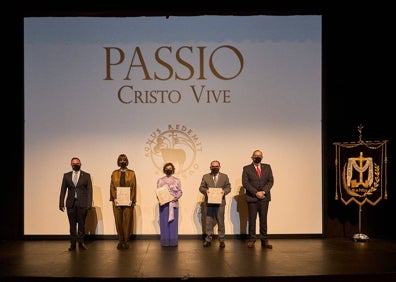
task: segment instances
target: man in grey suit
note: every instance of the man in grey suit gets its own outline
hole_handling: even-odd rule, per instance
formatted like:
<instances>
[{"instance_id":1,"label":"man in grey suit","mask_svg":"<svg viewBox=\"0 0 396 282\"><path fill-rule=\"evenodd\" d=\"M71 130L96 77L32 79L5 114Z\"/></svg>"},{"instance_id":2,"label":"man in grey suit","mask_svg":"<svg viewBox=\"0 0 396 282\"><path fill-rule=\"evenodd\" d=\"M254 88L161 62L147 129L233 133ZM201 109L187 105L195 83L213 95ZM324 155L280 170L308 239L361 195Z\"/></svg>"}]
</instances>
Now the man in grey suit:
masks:
<instances>
[{"instance_id":1,"label":"man in grey suit","mask_svg":"<svg viewBox=\"0 0 396 282\"><path fill-rule=\"evenodd\" d=\"M257 214L259 215L261 247L265 248L272 249L272 245L268 243L267 230L267 218L269 203L271 200L271 195L270 191L274 183L274 179L271 167L269 164L261 163L263 156L262 152L259 150L255 150L251 157L253 162L250 164L243 167L242 178L242 184L246 191L246 199L248 207L249 233L248 231L249 236L248 247L253 248L257 237L256 234L256 222Z\"/></svg>"},{"instance_id":2,"label":"man in grey suit","mask_svg":"<svg viewBox=\"0 0 396 282\"><path fill-rule=\"evenodd\" d=\"M205 221L206 238L203 244L204 247L209 247L213 239L214 227L217 222L218 228L218 236L220 244L220 248L225 248L225 225L224 220L226 200L225 197L227 194L231 192L231 186L228 175L220 172L220 161L215 160L210 163L210 173L204 174L202 178L199 190L205 196L204 209L203 209ZM209 188L221 188L221 198L219 203L208 203L208 196L211 192Z\"/></svg>"},{"instance_id":3,"label":"man in grey suit","mask_svg":"<svg viewBox=\"0 0 396 282\"><path fill-rule=\"evenodd\" d=\"M80 170L81 166L80 158L74 157L71 160L72 171L64 173L60 191L59 208L63 213L65 209L65 196L66 197L66 204L67 214L69 222L70 234L70 240L71 244L68 251L72 251L76 249L76 244L78 241L79 249L86 250L87 248L84 242L85 232L85 223L88 211L92 206L92 196L93 192L90 174L84 171Z\"/></svg>"}]
</instances>

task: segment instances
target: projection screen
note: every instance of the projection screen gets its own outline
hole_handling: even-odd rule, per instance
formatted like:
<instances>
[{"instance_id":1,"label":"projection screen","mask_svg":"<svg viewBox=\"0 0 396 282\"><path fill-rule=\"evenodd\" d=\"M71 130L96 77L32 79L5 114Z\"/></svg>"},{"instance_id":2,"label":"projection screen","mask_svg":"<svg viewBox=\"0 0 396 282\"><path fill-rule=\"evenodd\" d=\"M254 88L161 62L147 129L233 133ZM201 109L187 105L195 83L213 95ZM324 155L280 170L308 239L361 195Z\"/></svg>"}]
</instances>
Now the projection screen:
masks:
<instances>
[{"instance_id":1,"label":"projection screen","mask_svg":"<svg viewBox=\"0 0 396 282\"><path fill-rule=\"evenodd\" d=\"M182 180L183 195L180 202L179 235L202 234L201 199L198 189L203 174L209 172L210 161L218 159L221 163L221 171L229 175L233 190L226 198L226 234L247 234L247 214L241 178L243 166L251 163L252 152L257 148L263 151L263 162L271 164L274 176L274 183L268 217L268 234L322 234L322 61L321 16L313 15L279 16L252 16L128 17L25 17L24 22L25 125L24 130L24 235L65 235L69 232L66 214L58 210L59 193L63 173L71 170L70 161L75 155L81 159L83 170L90 173L93 181L93 209L88 213L87 233L99 235L116 235L109 193L111 171L118 168L116 162L119 154L125 153L130 160L129 168L135 170L138 184L133 233L139 235L159 235L158 205L155 195L157 178L163 176L162 167L167 160L176 165L176 176Z\"/></svg>"}]
</instances>

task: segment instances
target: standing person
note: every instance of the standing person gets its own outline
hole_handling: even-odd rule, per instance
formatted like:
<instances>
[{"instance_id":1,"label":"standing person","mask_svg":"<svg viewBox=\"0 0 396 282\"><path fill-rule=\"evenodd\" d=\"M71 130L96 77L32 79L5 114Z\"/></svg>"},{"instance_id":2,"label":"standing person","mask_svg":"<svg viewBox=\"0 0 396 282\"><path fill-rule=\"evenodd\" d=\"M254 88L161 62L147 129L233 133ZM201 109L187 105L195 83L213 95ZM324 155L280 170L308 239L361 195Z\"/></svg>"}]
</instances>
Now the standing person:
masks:
<instances>
[{"instance_id":1,"label":"standing person","mask_svg":"<svg viewBox=\"0 0 396 282\"><path fill-rule=\"evenodd\" d=\"M78 241L79 249L86 250L87 248L84 242L85 236L85 223L88 211L92 206L92 183L90 174L84 171L80 170L81 166L80 158L74 157L71 160L72 171L64 173L60 191L59 208L63 213L65 209L65 196L66 197L66 208L69 222L70 236L70 246L68 250L72 251L76 249L76 244Z\"/></svg>"},{"instance_id":2,"label":"standing person","mask_svg":"<svg viewBox=\"0 0 396 282\"><path fill-rule=\"evenodd\" d=\"M231 192L231 185L228 178L227 174L221 173L220 170L220 161L215 160L210 163L210 173L205 174L203 175L199 189L200 192L205 195L204 209L205 223L206 236L205 240L203 244L204 247L210 247L213 238L214 228L217 222L218 228L218 236L220 244L220 248L225 248L225 225L224 220L226 200L225 197L227 194ZM213 188L222 188L221 192L222 196L221 202L220 204L208 203L208 196L210 192L209 188Z\"/></svg>"},{"instance_id":3,"label":"standing person","mask_svg":"<svg viewBox=\"0 0 396 282\"><path fill-rule=\"evenodd\" d=\"M257 237L256 234L256 222L257 214L259 215L260 237L262 247L265 248L272 249L272 245L268 243L267 228L267 218L269 203L271 200L271 195L270 191L273 185L274 181L272 170L270 164L261 163L263 156L262 152L259 150L255 150L251 157L253 162L250 164L243 167L242 178L242 184L246 191L246 199L248 207L248 211L249 229L248 234L249 236L248 247L253 248Z\"/></svg>"},{"instance_id":4,"label":"standing person","mask_svg":"<svg viewBox=\"0 0 396 282\"><path fill-rule=\"evenodd\" d=\"M110 188L110 200L112 203L113 211L118 239L117 249L129 249L129 242L133 224L133 208L136 204L136 176L135 172L127 167L129 164L129 160L125 154L120 154L117 159L117 164L119 168L113 171L111 175ZM120 203L121 199L117 199L117 187L129 188L129 195L127 195L126 203Z\"/></svg>"},{"instance_id":5,"label":"standing person","mask_svg":"<svg viewBox=\"0 0 396 282\"><path fill-rule=\"evenodd\" d=\"M164 187L166 187L172 199L171 201L159 206L159 213L160 235L160 242L162 246L167 247L178 246L178 236L179 208L179 204L178 199L183 195L180 179L173 176L175 172L175 166L171 163L166 163L163 167L163 172L165 175L157 180L157 189Z\"/></svg>"}]
</instances>

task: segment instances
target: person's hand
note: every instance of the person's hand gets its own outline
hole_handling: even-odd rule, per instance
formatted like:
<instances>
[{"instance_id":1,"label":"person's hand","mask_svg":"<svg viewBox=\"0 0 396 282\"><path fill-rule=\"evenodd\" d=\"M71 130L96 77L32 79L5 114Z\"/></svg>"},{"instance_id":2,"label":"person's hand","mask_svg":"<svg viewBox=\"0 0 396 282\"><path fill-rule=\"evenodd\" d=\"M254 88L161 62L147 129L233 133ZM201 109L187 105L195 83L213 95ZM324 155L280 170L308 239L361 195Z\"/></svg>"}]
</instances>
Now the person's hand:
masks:
<instances>
[{"instance_id":1,"label":"person's hand","mask_svg":"<svg viewBox=\"0 0 396 282\"><path fill-rule=\"evenodd\" d=\"M265 194L264 191L259 191L256 193L256 197L259 199L264 199L265 198Z\"/></svg>"},{"instance_id":2,"label":"person's hand","mask_svg":"<svg viewBox=\"0 0 396 282\"><path fill-rule=\"evenodd\" d=\"M128 205L128 206L132 206L132 201L130 201Z\"/></svg>"},{"instance_id":3,"label":"person's hand","mask_svg":"<svg viewBox=\"0 0 396 282\"><path fill-rule=\"evenodd\" d=\"M119 206L119 201L118 203L117 199L114 199L114 204L117 206Z\"/></svg>"},{"instance_id":4,"label":"person's hand","mask_svg":"<svg viewBox=\"0 0 396 282\"><path fill-rule=\"evenodd\" d=\"M65 208L63 207L59 207L59 210L63 212L64 212Z\"/></svg>"}]
</instances>

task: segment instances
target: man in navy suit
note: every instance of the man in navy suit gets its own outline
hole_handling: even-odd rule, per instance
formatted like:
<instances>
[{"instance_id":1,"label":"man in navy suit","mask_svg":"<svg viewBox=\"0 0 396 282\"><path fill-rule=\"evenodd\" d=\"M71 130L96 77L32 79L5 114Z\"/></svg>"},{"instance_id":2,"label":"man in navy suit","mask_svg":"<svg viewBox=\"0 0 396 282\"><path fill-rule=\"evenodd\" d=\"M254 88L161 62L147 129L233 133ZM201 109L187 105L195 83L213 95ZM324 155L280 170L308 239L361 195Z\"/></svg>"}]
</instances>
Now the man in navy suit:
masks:
<instances>
[{"instance_id":1,"label":"man in navy suit","mask_svg":"<svg viewBox=\"0 0 396 282\"><path fill-rule=\"evenodd\" d=\"M69 222L70 234L70 240L71 244L68 251L72 251L76 249L76 244L78 241L79 249L86 250L87 248L84 242L85 232L85 223L88 211L92 206L92 183L90 174L81 170L81 162L79 158L73 157L71 160L72 171L64 173L60 191L59 208L63 213L65 209L65 196L66 197L66 209Z\"/></svg>"},{"instance_id":2,"label":"man in navy suit","mask_svg":"<svg viewBox=\"0 0 396 282\"><path fill-rule=\"evenodd\" d=\"M262 152L259 150L255 150L251 157L253 162L250 164L243 167L242 178L242 184L246 191L246 199L248 207L248 211L249 229L248 234L249 236L248 247L253 249L256 239L258 238L256 234L256 223L257 213L259 216L260 235L259 237L261 241L261 246L264 248L272 249L272 245L268 243L267 228L267 218L269 203L271 200L271 195L270 191L274 182L271 166L269 164L261 163L263 156Z\"/></svg>"}]
</instances>

